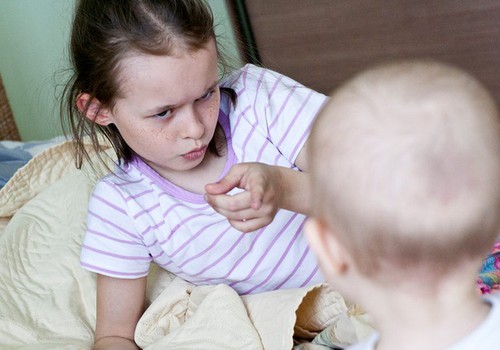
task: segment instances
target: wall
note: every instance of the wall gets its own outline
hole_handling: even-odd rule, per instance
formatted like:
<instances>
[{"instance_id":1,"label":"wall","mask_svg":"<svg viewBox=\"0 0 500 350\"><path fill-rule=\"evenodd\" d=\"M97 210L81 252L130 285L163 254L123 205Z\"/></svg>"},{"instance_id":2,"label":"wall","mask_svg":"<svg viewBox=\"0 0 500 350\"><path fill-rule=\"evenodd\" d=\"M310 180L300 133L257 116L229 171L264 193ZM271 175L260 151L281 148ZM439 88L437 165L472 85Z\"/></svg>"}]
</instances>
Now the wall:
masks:
<instances>
[{"instance_id":1,"label":"wall","mask_svg":"<svg viewBox=\"0 0 500 350\"><path fill-rule=\"evenodd\" d=\"M0 0L0 71L20 134L23 141L47 139L61 134L59 123L59 103L58 96L67 77L65 70L68 66L68 60L67 45L69 37L74 0ZM215 30L220 35L229 55L234 57L235 65L240 65L239 57L226 6L224 0L209 0L208 2L212 8L218 25Z\"/></svg>"},{"instance_id":2,"label":"wall","mask_svg":"<svg viewBox=\"0 0 500 350\"><path fill-rule=\"evenodd\" d=\"M63 0L0 0L0 70L17 125L23 140L44 139L54 136L60 132L57 115L56 80L55 74L67 65L65 49L68 36L73 1Z\"/></svg>"},{"instance_id":3,"label":"wall","mask_svg":"<svg viewBox=\"0 0 500 350\"><path fill-rule=\"evenodd\" d=\"M230 16L226 5L226 1L222 0L207 0L212 9L215 19L215 30L218 40L219 45L223 48L225 54L231 60L233 65L237 67L242 66L242 59L239 52L235 34L232 25Z\"/></svg>"}]
</instances>

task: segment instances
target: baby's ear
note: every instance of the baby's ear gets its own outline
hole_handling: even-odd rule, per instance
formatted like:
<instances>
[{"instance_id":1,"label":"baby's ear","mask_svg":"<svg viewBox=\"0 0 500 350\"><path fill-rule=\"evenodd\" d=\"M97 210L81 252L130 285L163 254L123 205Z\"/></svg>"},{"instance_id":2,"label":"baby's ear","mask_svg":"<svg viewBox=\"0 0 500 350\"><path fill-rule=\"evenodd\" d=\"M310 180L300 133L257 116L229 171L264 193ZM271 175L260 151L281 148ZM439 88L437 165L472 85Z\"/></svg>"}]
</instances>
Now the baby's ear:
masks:
<instances>
[{"instance_id":1,"label":"baby's ear","mask_svg":"<svg viewBox=\"0 0 500 350\"><path fill-rule=\"evenodd\" d=\"M89 119L100 125L104 126L112 123L110 116L109 109L103 108L101 103L95 98L91 98L88 93L81 93L78 97L76 102L76 106L80 112L85 112L85 116Z\"/></svg>"},{"instance_id":2,"label":"baby's ear","mask_svg":"<svg viewBox=\"0 0 500 350\"><path fill-rule=\"evenodd\" d=\"M348 253L342 244L338 239L336 235L325 223L318 219L314 218L309 218L304 226L305 234L309 242L310 246L316 254L324 274L327 279L333 276L345 273L347 271L349 259L348 257Z\"/></svg>"}]
</instances>

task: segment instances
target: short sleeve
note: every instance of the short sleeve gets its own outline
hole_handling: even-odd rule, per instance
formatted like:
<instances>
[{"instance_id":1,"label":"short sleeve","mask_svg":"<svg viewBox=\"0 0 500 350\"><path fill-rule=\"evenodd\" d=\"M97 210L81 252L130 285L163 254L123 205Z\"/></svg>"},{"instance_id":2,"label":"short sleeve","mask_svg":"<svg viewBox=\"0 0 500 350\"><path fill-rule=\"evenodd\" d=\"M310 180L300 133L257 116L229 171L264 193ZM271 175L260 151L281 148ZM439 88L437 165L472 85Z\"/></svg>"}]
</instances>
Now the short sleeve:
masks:
<instances>
[{"instance_id":1,"label":"short sleeve","mask_svg":"<svg viewBox=\"0 0 500 350\"><path fill-rule=\"evenodd\" d=\"M246 109L244 116L253 125L259 128L290 162L294 163L298 155L308 138L314 119L326 101L327 97L283 75L273 71L251 65L247 65L243 68L237 92L238 96L238 104L242 104L241 109Z\"/></svg>"},{"instance_id":2,"label":"short sleeve","mask_svg":"<svg viewBox=\"0 0 500 350\"><path fill-rule=\"evenodd\" d=\"M117 186L111 182L101 180L96 187L89 202L87 222L87 230L82 247L81 258L81 266L88 270L111 277L132 279L147 276L152 259L147 248L144 244L140 233L135 230L134 221L127 211L127 199Z\"/></svg>"}]
</instances>

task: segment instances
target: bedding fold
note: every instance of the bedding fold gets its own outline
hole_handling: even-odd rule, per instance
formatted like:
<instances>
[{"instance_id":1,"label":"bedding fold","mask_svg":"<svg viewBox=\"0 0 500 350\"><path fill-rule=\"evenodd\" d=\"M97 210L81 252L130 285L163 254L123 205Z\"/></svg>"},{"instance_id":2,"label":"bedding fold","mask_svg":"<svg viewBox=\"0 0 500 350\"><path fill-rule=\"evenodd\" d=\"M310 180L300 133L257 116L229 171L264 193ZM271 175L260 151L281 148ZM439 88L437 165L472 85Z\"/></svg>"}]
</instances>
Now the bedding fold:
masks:
<instances>
[{"instance_id":1,"label":"bedding fold","mask_svg":"<svg viewBox=\"0 0 500 350\"><path fill-rule=\"evenodd\" d=\"M88 199L97 180L114 163L111 149L105 154L106 164L94 163L94 169L87 164L80 170L74 168L71 142L63 142L37 155L18 171L0 191L0 216L4 225L0 233L0 349L91 349L95 324L95 275L79 267L79 256L85 229ZM348 303L336 292L323 285L307 288L284 290L244 296L240 296L227 285L195 286L153 265L148 280L147 300L149 306L136 328L136 342L148 350L171 348L176 349L290 349L299 342L311 343L327 330L334 333L335 339L345 343L350 343L370 332L372 328L366 321L366 315Z\"/></svg>"}]
</instances>

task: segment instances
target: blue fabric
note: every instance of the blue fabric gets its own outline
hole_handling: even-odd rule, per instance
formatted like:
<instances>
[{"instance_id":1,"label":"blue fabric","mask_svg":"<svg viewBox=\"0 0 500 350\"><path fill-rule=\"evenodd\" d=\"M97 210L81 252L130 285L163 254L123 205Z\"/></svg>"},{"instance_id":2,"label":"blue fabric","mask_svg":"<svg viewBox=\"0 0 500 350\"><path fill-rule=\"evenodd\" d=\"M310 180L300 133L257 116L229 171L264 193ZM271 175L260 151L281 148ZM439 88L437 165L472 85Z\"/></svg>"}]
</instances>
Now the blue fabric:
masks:
<instances>
[{"instance_id":1,"label":"blue fabric","mask_svg":"<svg viewBox=\"0 0 500 350\"><path fill-rule=\"evenodd\" d=\"M18 169L25 165L32 157L32 155L24 149L25 144L19 145L18 147L10 148L6 147L0 143L0 188L2 188Z\"/></svg>"},{"instance_id":2,"label":"blue fabric","mask_svg":"<svg viewBox=\"0 0 500 350\"><path fill-rule=\"evenodd\" d=\"M9 179L13 176L16 171L27 163L33 157L54 145L61 143L66 139L62 136L58 136L48 140L23 142L17 141L0 141L0 189L4 186Z\"/></svg>"}]
</instances>

